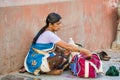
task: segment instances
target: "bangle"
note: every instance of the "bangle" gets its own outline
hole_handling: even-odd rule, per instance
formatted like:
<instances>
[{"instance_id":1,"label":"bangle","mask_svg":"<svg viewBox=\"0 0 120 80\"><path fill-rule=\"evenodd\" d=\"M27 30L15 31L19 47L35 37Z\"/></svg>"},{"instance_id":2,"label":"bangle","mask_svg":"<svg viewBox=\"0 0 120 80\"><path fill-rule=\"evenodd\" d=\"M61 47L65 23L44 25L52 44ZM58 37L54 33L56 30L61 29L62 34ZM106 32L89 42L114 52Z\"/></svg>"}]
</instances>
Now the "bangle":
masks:
<instances>
[{"instance_id":1,"label":"bangle","mask_svg":"<svg viewBox=\"0 0 120 80\"><path fill-rule=\"evenodd\" d=\"M78 51L79 52L80 52L79 48Z\"/></svg>"},{"instance_id":2,"label":"bangle","mask_svg":"<svg viewBox=\"0 0 120 80\"><path fill-rule=\"evenodd\" d=\"M78 52L81 52L81 47L78 47Z\"/></svg>"}]
</instances>

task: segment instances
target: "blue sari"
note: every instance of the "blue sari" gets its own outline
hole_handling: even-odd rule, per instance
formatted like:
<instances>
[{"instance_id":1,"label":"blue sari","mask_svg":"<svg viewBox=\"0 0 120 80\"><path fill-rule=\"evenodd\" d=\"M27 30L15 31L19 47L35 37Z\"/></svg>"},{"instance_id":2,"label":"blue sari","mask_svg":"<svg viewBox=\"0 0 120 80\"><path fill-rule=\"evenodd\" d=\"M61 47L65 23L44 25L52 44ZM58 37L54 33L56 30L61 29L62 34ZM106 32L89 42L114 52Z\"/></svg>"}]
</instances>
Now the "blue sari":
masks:
<instances>
[{"instance_id":1,"label":"blue sari","mask_svg":"<svg viewBox=\"0 0 120 80\"><path fill-rule=\"evenodd\" d=\"M35 74L35 71L38 70L40 71L40 69L43 62L44 64L43 60L45 60L45 56L47 54L48 56L46 57L54 57L56 54L50 50L53 50L55 47L56 46L52 43L45 44L41 43L43 44L39 43L35 43L37 44L32 44L30 48L29 52L28 52L24 62L25 70L26 68L27 72ZM44 55L45 54L41 54L39 51L39 53L34 50L34 49L39 50L47 53Z\"/></svg>"}]
</instances>

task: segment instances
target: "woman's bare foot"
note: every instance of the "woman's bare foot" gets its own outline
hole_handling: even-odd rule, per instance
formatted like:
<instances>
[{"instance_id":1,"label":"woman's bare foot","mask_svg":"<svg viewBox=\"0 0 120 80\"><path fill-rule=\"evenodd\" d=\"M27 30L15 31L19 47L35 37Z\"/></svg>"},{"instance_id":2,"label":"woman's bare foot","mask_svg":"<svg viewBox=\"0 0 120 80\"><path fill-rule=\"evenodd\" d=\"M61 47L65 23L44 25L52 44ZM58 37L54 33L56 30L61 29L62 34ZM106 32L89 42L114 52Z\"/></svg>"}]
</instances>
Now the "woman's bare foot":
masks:
<instances>
[{"instance_id":1,"label":"woman's bare foot","mask_svg":"<svg viewBox=\"0 0 120 80\"><path fill-rule=\"evenodd\" d=\"M52 75L61 75L63 72L63 70L59 70L55 69L56 70L53 70L49 72L45 73L47 74Z\"/></svg>"}]
</instances>

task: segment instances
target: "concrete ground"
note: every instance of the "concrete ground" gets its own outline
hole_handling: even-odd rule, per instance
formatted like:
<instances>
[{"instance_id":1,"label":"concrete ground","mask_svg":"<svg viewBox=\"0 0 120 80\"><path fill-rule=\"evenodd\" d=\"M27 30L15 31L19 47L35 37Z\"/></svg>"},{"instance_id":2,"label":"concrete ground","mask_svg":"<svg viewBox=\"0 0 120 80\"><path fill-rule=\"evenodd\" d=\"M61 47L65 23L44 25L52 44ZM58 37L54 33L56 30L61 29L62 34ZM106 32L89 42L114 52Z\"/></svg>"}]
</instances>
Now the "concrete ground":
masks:
<instances>
[{"instance_id":1,"label":"concrete ground","mask_svg":"<svg viewBox=\"0 0 120 80\"><path fill-rule=\"evenodd\" d=\"M68 70L64 71L62 75L54 76L56 75L48 75L42 74L39 76L35 76L31 74L27 73L23 73L23 74L16 72L10 73L5 75L1 75L0 78L0 80L120 80L120 75L118 76L106 76L105 74L109 67L113 65L116 66L116 67L119 71L120 74L120 50L119 52L111 50L103 50L105 51L109 54L108 55L112 56L111 57L110 61L102 61L103 63L103 69L104 73L103 74L99 74L97 78L80 78L76 77L71 74L70 70Z\"/></svg>"}]
</instances>

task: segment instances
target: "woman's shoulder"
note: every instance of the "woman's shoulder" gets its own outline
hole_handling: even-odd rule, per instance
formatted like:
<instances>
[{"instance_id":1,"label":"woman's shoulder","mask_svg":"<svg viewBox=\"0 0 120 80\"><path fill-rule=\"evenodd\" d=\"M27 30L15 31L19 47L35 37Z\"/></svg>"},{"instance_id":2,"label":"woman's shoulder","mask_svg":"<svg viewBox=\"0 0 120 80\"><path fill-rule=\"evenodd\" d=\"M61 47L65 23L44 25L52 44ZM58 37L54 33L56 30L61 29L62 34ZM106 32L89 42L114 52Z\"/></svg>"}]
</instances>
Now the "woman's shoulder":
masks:
<instances>
[{"instance_id":1,"label":"woman's shoulder","mask_svg":"<svg viewBox=\"0 0 120 80\"><path fill-rule=\"evenodd\" d=\"M54 33L52 31L46 30L45 33Z\"/></svg>"},{"instance_id":2,"label":"woman's shoulder","mask_svg":"<svg viewBox=\"0 0 120 80\"><path fill-rule=\"evenodd\" d=\"M49 30L45 31L43 34L49 35L53 35L55 34L51 31L47 31Z\"/></svg>"}]
</instances>

